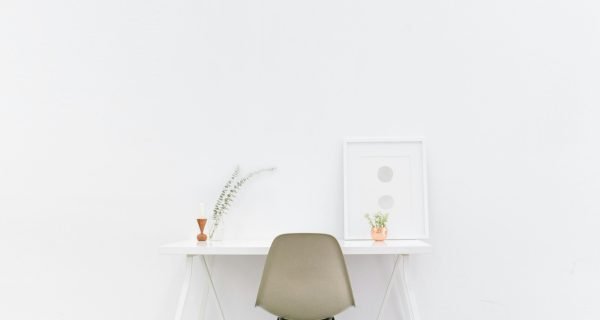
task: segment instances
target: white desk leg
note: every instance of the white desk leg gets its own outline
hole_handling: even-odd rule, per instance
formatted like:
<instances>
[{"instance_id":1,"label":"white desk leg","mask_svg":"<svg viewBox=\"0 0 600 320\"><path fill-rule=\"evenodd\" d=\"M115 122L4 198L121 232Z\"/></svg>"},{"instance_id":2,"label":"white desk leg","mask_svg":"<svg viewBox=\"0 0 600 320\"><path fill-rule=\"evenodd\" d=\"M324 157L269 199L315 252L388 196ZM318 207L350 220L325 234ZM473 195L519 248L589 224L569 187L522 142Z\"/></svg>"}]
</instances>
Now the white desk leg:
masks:
<instances>
[{"instance_id":1,"label":"white desk leg","mask_svg":"<svg viewBox=\"0 0 600 320\"><path fill-rule=\"evenodd\" d=\"M418 320L419 316L417 307L412 290L410 289L408 277L408 269L409 255L402 255L402 259L400 277L400 287L405 301L404 305L406 309L406 313L408 317L408 320Z\"/></svg>"},{"instance_id":2,"label":"white desk leg","mask_svg":"<svg viewBox=\"0 0 600 320\"><path fill-rule=\"evenodd\" d=\"M222 320L225 320L225 318L221 304L217 294L216 290L208 264L204 255L202 258L204 265L207 277L208 277L210 284L211 287L217 303L217 306L219 310L221 317Z\"/></svg>"},{"instance_id":3,"label":"white desk leg","mask_svg":"<svg viewBox=\"0 0 600 320\"><path fill-rule=\"evenodd\" d=\"M391 276L387 286L385 294L381 303L380 309L378 313L377 320L381 320L383 315L383 311L386 303L388 299L392 286L393 283L395 279L396 272L398 268L398 264L400 259L400 255L397 255L395 261Z\"/></svg>"},{"instance_id":4,"label":"white desk leg","mask_svg":"<svg viewBox=\"0 0 600 320\"><path fill-rule=\"evenodd\" d=\"M190 283L191 276L192 274L193 256L187 255L186 257L184 281L182 285L178 302L175 316L175 320L182 320L183 312L187 296Z\"/></svg>"},{"instance_id":5,"label":"white desk leg","mask_svg":"<svg viewBox=\"0 0 600 320\"><path fill-rule=\"evenodd\" d=\"M200 320L206 320L207 302L209 298L209 286L204 285L201 289L200 306ZM209 255L208 260L208 264L211 268L213 260Z\"/></svg>"}]
</instances>

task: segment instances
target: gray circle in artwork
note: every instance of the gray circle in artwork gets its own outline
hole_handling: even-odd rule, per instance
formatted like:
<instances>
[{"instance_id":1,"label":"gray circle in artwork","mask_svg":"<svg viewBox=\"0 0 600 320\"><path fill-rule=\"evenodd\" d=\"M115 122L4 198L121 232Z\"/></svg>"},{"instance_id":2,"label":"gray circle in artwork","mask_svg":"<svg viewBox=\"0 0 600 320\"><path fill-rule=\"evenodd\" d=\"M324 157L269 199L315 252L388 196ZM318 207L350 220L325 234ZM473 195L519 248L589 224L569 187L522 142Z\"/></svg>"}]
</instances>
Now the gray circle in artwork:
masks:
<instances>
[{"instance_id":1,"label":"gray circle in artwork","mask_svg":"<svg viewBox=\"0 0 600 320\"><path fill-rule=\"evenodd\" d=\"M391 181L394 174L393 169L388 166L383 166L378 169L378 179L382 182L389 182Z\"/></svg>"},{"instance_id":2,"label":"gray circle in artwork","mask_svg":"<svg viewBox=\"0 0 600 320\"><path fill-rule=\"evenodd\" d=\"M385 196L380 197L378 201L379 207L382 209L391 209L394 205L394 199L392 196L388 195L383 195Z\"/></svg>"}]
</instances>

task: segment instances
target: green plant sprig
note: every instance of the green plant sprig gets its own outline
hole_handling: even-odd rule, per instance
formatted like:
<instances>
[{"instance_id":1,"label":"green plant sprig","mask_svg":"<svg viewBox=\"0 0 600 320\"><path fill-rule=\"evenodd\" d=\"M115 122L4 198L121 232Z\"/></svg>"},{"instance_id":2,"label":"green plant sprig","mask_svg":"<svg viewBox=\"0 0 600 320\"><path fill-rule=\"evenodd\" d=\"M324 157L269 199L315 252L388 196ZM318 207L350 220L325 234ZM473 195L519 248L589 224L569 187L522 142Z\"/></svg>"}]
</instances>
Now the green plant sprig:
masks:
<instances>
[{"instance_id":1,"label":"green plant sprig","mask_svg":"<svg viewBox=\"0 0 600 320\"><path fill-rule=\"evenodd\" d=\"M213 218L215 218L223 208L222 206L223 202L226 197L229 190L230 190L231 186L240 172L240 167L236 166L234 171L232 175L223 188L221 193L220 194L213 210Z\"/></svg>"},{"instance_id":2,"label":"green plant sprig","mask_svg":"<svg viewBox=\"0 0 600 320\"><path fill-rule=\"evenodd\" d=\"M227 182L218 198L214 208L212 217L214 222L209 237L212 238L220 223L223 217L228 211L233 201L239 192L240 189L249 179L258 174L269 171L275 171L275 167L257 170L236 181L240 171L239 165L234 171L231 177Z\"/></svg>"},{"instance_id":3,"label":"green plant sprig","mask_svg":"<svg viewBox=\"0 0 600 320\"><path fill-rule=\"evenodd\" d=\"M389 213L384 213L380 211L379 211L371 216L371 215L367 213L364 215L365 217L368 221L371 228L375 228L377 229L381 228L385 228L387 224L389 216Z\"/></svg>"}]
</instances>

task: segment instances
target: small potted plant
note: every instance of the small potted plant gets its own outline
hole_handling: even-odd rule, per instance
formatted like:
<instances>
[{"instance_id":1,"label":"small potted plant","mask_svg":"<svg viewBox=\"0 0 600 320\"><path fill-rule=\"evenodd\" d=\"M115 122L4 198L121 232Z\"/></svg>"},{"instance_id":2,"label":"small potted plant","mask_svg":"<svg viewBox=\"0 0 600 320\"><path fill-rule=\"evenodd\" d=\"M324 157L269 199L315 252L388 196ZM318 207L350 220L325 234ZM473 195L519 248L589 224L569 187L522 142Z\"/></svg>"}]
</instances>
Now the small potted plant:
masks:
<instances>
[{"instance_id":1,"label":"small potted plant","mask_svg":"<svg viewBox=\"0 0 600 320\"><path fill-rule=\"evenodd\" d=\"M365 214L365 217L368 221L371 227L371 236L373 240L378 241L384 241L387 237L387 223L389 215L388 213L384 213L380 211L372 215L368 214Z\"/></svg>"}]
</instances>

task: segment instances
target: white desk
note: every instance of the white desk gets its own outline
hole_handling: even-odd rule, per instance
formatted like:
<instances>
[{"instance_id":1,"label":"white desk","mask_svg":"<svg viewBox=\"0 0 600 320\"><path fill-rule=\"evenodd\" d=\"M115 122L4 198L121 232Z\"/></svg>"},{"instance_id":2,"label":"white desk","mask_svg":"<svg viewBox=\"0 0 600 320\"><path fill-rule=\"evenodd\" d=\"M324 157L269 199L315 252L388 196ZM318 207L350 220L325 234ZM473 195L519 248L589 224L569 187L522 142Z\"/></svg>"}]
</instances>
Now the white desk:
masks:
<instances>
[{"instance_id":1,"label":"white desk","mask_svg":"<svg viewBox=\"0 0 600 320\"><path fill-rule=\"evenodd\" d=\"M175 316L175 320L182 320L183 311L191 279L194 256L199 256L210 284L209 289L213 291L222 320L225 318L215 287L210 269L206 259L207 256L258 255L267 255L271 242L267 241L218 241L198 242L189 240L165 245L159 248L159 253L163 254L182 255L186 257L186 267L184 280L181 291ZM394 282L397 282L403 298L400 302L405 307L407 319L418 320L418 314L414 298L409 286L407 275L408 256L412 254L426 253L431 251L431 246L424 241L416 240L388 240L382 243L371 241L342 241L340 245L344 255L395 255L394 267L390 276L386 291L377 316L378 320L382 318L384 308ZM202 302L206 303L206 296Z\"/></svg>"}]
</instances>

